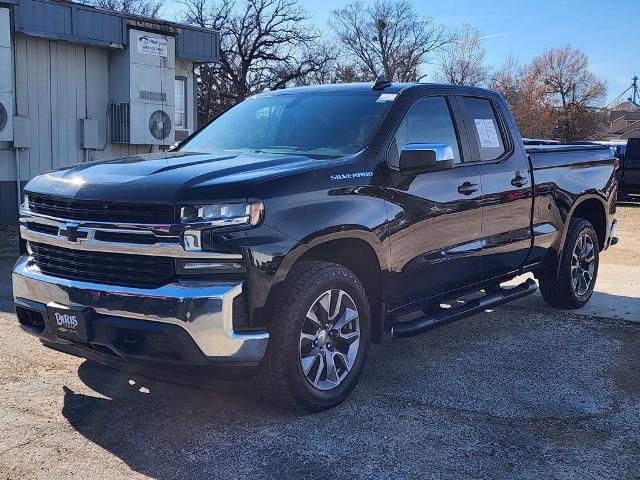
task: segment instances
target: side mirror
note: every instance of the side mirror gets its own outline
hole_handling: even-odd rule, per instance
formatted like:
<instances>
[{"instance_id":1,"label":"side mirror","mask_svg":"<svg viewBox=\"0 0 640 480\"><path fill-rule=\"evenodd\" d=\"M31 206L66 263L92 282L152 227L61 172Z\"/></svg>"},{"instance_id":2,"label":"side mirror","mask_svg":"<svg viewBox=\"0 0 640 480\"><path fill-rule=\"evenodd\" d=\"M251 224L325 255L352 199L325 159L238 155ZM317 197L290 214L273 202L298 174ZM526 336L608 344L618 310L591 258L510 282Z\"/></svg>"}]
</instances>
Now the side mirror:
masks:
<instances>
[{"instance_id":1,"label":"side mirror","mask_svg":"<svg viewBox=\"0 0 640 480\"><path fill-rule=\"evenodd\" d=\"M408 176L416 175L424 173L444 170L453 168L454 162L454 157L452 147L446 144L406 144L401 152L399 162L399 167L401 174Z\"/></svg>"}]
</instances>

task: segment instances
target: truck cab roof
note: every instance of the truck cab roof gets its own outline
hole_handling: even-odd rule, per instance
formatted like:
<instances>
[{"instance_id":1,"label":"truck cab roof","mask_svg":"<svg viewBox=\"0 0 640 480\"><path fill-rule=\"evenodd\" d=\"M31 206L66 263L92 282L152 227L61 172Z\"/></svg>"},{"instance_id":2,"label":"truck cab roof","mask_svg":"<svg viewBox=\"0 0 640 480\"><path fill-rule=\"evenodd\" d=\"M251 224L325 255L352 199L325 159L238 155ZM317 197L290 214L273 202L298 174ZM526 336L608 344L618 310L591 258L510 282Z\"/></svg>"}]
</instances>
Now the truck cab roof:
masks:
<instances>
[{"instance_id":1,"label":"truck cab roof","mask_svg":"<svg viewBox=\"0 0 640 480\"><path fill-rule=\"evenodd\" d=\"M409 89L438 90L448 89L453 90L459 93L481 93L485 95L491 95L495 96L496 92L487 89L457 85L415 82L411 83L391 83L389 86L375 90L372 88L374 83L368 83L362 82L360 83L326 84L309 86L295 87L264 92L256 96L264 96L298 94L348 93L383 93L396 94Z\"/></svg>"}]
</instances>

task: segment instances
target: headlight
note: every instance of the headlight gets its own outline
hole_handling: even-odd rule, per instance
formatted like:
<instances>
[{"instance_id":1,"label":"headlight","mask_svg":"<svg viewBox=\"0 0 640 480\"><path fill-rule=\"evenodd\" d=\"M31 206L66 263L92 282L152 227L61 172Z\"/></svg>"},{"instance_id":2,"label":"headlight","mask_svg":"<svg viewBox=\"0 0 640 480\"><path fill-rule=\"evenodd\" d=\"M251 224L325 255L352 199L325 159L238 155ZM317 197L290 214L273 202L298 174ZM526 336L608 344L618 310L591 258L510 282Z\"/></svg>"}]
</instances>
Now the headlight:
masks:
<instances>
[{"instance_id":1,"label":"headlight","mask_svg":"<svg viewBox=\"0 0 640 480\"><path fill-rule=\"evenodd\" d=\"M262 202L252 202L248 203L234 203L193 206L189 206L181 208L181 223L196 223L205 222L214 227L218 227L244 225L257 225L262 219L264 212L264 206Z\"/></svg>"}]
</instances>

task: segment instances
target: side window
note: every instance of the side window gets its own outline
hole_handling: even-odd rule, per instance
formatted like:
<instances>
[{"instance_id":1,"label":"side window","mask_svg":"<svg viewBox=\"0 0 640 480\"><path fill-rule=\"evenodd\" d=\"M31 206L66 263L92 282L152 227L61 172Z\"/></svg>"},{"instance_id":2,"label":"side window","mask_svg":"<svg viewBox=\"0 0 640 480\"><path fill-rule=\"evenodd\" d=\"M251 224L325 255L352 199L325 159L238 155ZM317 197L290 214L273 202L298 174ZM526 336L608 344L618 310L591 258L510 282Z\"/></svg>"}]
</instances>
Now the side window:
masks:
<instances>
[{"instance_id":1,"label":"side window","mask_svg":"<svg viewBox=\"0 0 640 480\"><path fill-rule=\"evenodd\" d=\"M479 151L481 161L491 161L500 157L505 151L503 136L493 108L491 102L486 99L470 97L463 97L462 101L464 105L467 117L467 121L475 136Z\"/></svg>"},{"instance_id":2,"label":"side window","mask_svg":"<svg viewBox=\"0 0 640 480\"><path fill-rule=\"evenodd\" d=\"M455 163L461 163L459 144L448 103L444 97L429 97L415 102L409 109L397 130L389 152L388 164L398 169L400 153L404 145L417 143L426 144L446 144L451 146L453 150Z\"/></svg>"}]
</instances>

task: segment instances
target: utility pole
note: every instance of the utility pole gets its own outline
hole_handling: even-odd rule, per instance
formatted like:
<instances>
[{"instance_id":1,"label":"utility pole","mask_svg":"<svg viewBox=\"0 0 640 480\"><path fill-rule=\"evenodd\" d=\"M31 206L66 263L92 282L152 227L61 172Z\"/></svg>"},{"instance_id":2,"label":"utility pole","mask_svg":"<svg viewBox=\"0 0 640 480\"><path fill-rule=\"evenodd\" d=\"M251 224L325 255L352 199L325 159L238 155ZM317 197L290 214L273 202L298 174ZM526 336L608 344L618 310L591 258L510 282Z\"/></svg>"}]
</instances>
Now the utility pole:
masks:
<instances>
[{"instance_id":1,"label":"utility pole","mask_svg":"<svg viewBox=\"0 0 640 480\"><path fill-rule=\"evenodd\" d=\"M632 100L634 104L638 105L638 98L640 98L640 96L638 90L638 76L634 76L632 85L633 93Z\"/></svg>"}]
</instances>

